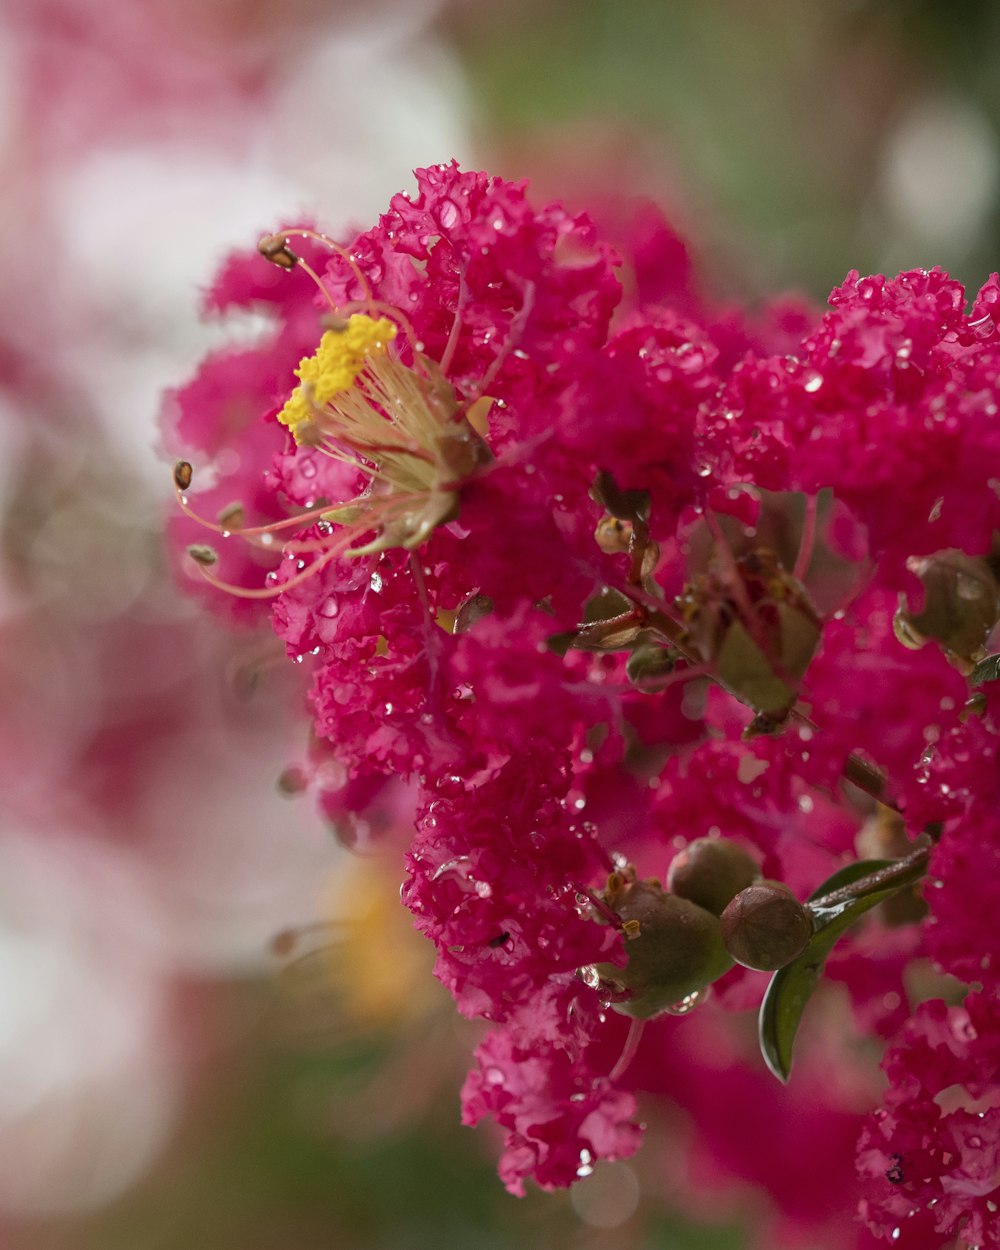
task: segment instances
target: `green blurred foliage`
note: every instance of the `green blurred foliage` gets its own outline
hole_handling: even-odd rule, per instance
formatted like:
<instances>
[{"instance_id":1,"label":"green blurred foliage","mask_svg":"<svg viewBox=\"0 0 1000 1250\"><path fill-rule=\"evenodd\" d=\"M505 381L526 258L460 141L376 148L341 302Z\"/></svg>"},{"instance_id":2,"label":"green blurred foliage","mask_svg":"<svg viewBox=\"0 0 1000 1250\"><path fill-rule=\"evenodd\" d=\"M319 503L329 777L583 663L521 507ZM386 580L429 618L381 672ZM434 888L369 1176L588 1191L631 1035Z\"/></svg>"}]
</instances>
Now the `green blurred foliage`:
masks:
<instances>
[{"instance_id":1,"label":"green blurred foliage","mask_svg":"<svg viewBox=\"0 0 1000 1250\"><path fill-rule=\"evenodd\" d=\"M513 0L507 3L464 3L452 7L452 32L468 70L484 148L495 151L505 176L531 176L547 193L576 192L617 182L667 202L720 292L766 294L792 287L822 299L847 271L941 264L971 286L997 266L1000 220L996 196L974 233L947 242L909 240L899 256L900 231L881 191L887 145L895 127L922 101L957 103L995 140L1000 124L1000 8L983 0L951 5L903 0L835 0L819 5L795 0L702 0L697 5L648 0ZM928 154L927 180L940 176ZM959 201L963 186L950 189Z\"/></svg>"},{"instance_id":2,"label":"green blurred foliage","mask_svg":"<svg viewBox=\"0 0 1000 1250\"><path fill-rule=\"evenodd\" d=\"M340 1111L383 1074L406 1039L385 1035L358 1035L345 1040L318 1027L308 1044L288 1038L271 986L216 986L212 993L222 1017L242 1022L195 1087L170 1152L149 1177L111 1207L96 1214L11 1228L3 1244L30 1250L509 1250L740 1250L743 1238L736 1227L703 1227L671 1213L651 1188L630 1220L614 1230L589 1227L574 1211L569 1195L531 1192L521 1201L507 1195L495 1172L496 1140L489 1133L461 1128L458 1116L459 1069L456 1065L445 1090L418 1114L384 1131L360 1132L358 1122L345 1126ZM416 1073L416 1079L435 1080L434 1072Z\"/></svg>"}]
</instances>

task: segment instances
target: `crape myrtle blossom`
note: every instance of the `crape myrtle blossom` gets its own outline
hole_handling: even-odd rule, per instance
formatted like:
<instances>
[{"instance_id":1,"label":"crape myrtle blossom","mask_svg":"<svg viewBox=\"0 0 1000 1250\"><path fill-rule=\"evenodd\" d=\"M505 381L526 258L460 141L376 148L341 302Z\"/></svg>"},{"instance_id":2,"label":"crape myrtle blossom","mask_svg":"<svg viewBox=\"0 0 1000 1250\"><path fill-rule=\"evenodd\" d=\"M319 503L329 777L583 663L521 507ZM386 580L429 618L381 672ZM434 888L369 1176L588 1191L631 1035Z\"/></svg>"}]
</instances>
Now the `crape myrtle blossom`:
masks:
<instances>
[{"instance_id":1,"label":"crape myrtle blossom","mask_svg":"<svg viewBox=\"0 0 1000 1250\"><path fill-rule=\"evenodd\" d=\"M890 1235L904 1216L912 1245L987 1243L994 1183L989 1132L969 1133L962 1113L924 1114L948 1082L930 1061L914 1069L892 1059L930 1016L906 969L936 967L980 988L970 1002L994 1011L999 950L980 922L996 905L998 719L989 641L1000 614L993 532L1000 527L996 414L1000 305L994 276L967 313L963 288L936 270L844 282L821 317L786 302L756 321L715 313L697 298L621 308L616 267L640 254L627 235L612 252L586 216L530 204L525 187L446 164L417 172L417 194L398 194L374 229L337 242L306 226L282 230L225 264L205 306L264 311L271 325L255 346L216 354L167 403L166 426L182 513L173 523L180 559L207 595L270 622L292 659L310 666L314 738L301 773L347 840L396 820L412 826L402 899L437 950L437 973L463 1013L490 1023L463 1092L465 1122L494 1118L505 1134L500 1171L507 1188L566 1186L601 1158L624 1158L638 1147L635 1090L674 1023L642 1030L646 1017L754 1007L775 968L793 976L837 910L843 932L829 967L852 996L854 1028L890 1041L887 1103L862 1140L863 1212L875 1233Z\"/></svg>"}]
</instances>

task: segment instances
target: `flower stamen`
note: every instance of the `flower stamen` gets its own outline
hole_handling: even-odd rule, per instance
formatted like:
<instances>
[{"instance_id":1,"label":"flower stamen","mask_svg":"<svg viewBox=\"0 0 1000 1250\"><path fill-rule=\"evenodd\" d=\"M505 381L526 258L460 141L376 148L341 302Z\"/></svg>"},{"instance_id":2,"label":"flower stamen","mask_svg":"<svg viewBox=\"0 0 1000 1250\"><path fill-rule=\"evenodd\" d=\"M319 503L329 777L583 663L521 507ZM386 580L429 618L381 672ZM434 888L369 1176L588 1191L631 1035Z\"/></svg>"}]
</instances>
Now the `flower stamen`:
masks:
<instances>
[{"instance_id":1,"label":"flower stamen","mask_svg":"<svg viewBox=\"0 0 1000 1250\"><path fill-rule=\"evenodd\" d=\"M389 318L353 312L348 319L325 331L315 354L302 360L295 374L301 380L278 415L300 445L307 445L367 476L384 493L374 494L370 488L350 503L326 510L324 519L355 527L355 533L378 529L378 537L347 554L365 554L396 546L411 549L421 544L437 526L451 520L457 514L459 485L490 459L488 448L463 411L450 384L434 363L415 354L424 371L419 373L390 350L398 328ZM407 501L402 511L387 501Z\"/></svg>"}]
</instances>

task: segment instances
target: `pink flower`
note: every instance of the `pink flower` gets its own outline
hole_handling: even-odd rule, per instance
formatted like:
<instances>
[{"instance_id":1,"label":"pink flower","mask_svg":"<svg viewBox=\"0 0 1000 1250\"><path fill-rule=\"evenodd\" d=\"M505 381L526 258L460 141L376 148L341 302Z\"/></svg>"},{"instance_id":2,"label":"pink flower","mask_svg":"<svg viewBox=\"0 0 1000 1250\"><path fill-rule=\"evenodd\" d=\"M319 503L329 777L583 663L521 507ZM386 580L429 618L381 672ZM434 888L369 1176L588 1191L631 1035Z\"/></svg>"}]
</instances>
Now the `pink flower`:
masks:
<instances>
[{"instance_id":1,"label":"pink flower","mask_svg":"<svg viewBox=\"0 0 1000 1250\"><path fill-rule=\"evenodd\" d=\"M535 1044L529 1052L519 1050L508 1032L492 1031L476 1050L478 1068L468 1075L463 1091L463 1123L474 1125L488 1114L504 1129L504 1147L499 1166L500 1178L512 1193L523 1195L525 1178L531 1177L544 1188L564 1187L590 1172L596 1159L625 1159L639 1147L640 1131L631 1120L635 1113L635 1098L588 1071L584 1060L561 1045Z\"/></svg>"},{"instance_id":2,"label":"pink flower","mask_svg":"<svg viewBox=\"0 0 1000 1250\"><path fill-rule=\"evenodd\" d=\"M797 304L776 304L760 322L703 305L679 266L672 238L625 239L628 255L652 257L646 285L683 306L631 307L616 325L615 257L586 217L530 204L525 188L448 164L418 171L415 195L398 194L376 226L343 245L298 227L262 241L280 270L231 261L208 303L269 308L275 329L251 352L217 355L174 401L172 418L185 445L213 460L219 482L203 495L209 515L236 489L245 508L237 524L208 521L231 591L273 603L272 626L293 659L309 666L315 743L310 769L324 806L350 838L415 812L402 898L437 949L436 972L464 1014L492 1022L463 1093L466 1123L492 1116L506 1134L500 1172L509 1189L570 1184L599 1158L624 1158L639 1142L616 1011L641 1010L636 986L607 973L638 966L644 923L615 910L637 879L652 908L673 855L701 836L729 837L801 900L856 858L857 837L882 800L902 838L936 840L925 885L930 922L894 933L874 920L845 937L830 961L831 976L849 987L856 1024L889 1043L886 1104L863 1132L864 1212L877 1235L906 1222L905 1245L936 1235L995 1239L996 941L997 713L994 691L970 708L968 678L1000 616L991 540L1000 518L996 487L1000 285L991 278L967 315L962 287L937 270L847 280L819 319ZM775 1238L790 1243L845 1227L855 1204L849 1148L873 1094L844 1037L829 1046L843 1081L833 1089L814 1048L801 1081L823 1108L807 1108L793 1087L777 1093L734 1043L701 1057L684 1049L713 1028L711 1010L681 1043L658 1024L648 1034L679 1059L652 1072L645 1039L631 1078L684 1104L707 1144L698 1158L766 1188L782 1215ZM924 1004L907 1024L909 969L927 951L943 969L985 988L962 1009ZM766 1156L715 1107L719 1090L756 1125L780 1125L791 1146ZM736 969L717 979L716 1006L737 1011L758 1001L764 978ZM716 916L702 907L694 930L718 941L716 972L728 962ZM960 1084L962 1105L942 1106L944 1091Z\"/></svg>"},{"instance_id":3,"label":"pink flower","mask_svg":"<svg viewBox=\"0 0 1000 1250\"><path fill-rule=\"evenodd\" d=\"M920 1210L930 1210L937 1238L958 1236L966 1245L993 1245L1000 1236L1000 1221L997 1217L1000 1193L1000 1108L994 1102L1000 1074L998 1045L1000 1010L995 998L972 995L963 1008L948 1008L939 1000L922 1005L902 1031L900 1043L889 1051L883 1064L891 1083L883 1107L874 1114L862 1136L857 1164L867 1187L860 1209L875 1231L885 1236ZM941 1241L926 1241L927 1249Z\"/></svg>"}]
</instances>

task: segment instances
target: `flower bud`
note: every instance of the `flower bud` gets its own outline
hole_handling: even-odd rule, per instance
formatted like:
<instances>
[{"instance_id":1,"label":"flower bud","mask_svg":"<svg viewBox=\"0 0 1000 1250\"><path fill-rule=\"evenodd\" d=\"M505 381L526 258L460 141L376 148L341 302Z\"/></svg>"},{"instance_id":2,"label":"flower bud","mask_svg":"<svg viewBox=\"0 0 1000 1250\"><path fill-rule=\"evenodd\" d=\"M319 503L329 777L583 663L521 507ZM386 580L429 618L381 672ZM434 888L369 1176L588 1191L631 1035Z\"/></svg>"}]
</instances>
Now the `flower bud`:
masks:
<instances>
[{"instance_id":1,"label":"flower bud","mask_svg":"<svg viewBox=\"0 0 1000 1250\"><path fill-rule=\"evenodd\" d=\"M732 960L724 948L718 918L696 904L665 891L655 882L638 881L625 885L611 900L615 910L625 923L627 964L623 967L607 964L597 964L598 975L615 989L632 991L629 999L611 1004L621 1013L645 1019L661 1013L714 981L732 966Z\"/></svg>"},{"instance_id":2,"label":"flower bud","mask_svg":"<svg viewBox=\"0 0 1000 1250\"><path fill-rule=\"evenodd\" d=\"M784 884L772 881L760 881L739 892L723 911L720 920L723 940L727 950L734 960L748 968L770 971L783 967L794 959L805 949L813 934L813 926L808 912Z\"/></svg>"},{"instance_id":3,"label":"flower bud","mask_svg":"<svg viewBox=\"0 0 1000 1250\"><path fill-rule=\"evenodd\" d=\"M752 884L759 876L759 866L749 853L732 841L719 837L703 837L692 842L673 859L668 870L667 888L674 893L697 904L716 915L720 915L736 894Z\"/></svg>"}]
</instances>

